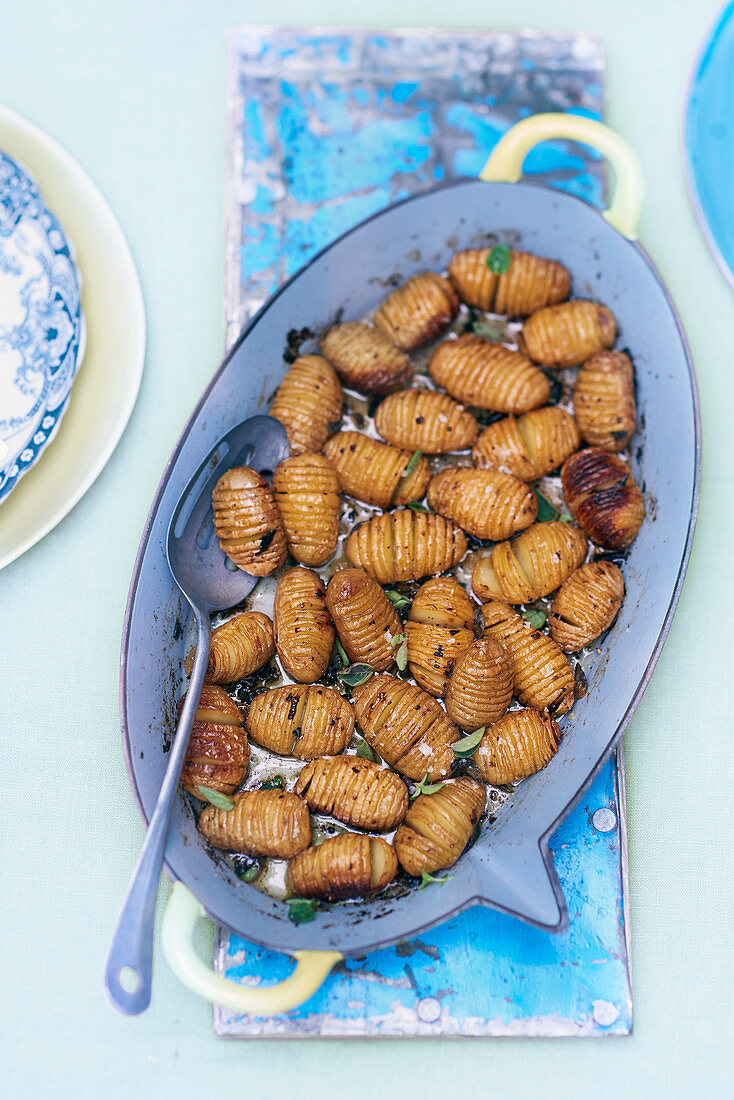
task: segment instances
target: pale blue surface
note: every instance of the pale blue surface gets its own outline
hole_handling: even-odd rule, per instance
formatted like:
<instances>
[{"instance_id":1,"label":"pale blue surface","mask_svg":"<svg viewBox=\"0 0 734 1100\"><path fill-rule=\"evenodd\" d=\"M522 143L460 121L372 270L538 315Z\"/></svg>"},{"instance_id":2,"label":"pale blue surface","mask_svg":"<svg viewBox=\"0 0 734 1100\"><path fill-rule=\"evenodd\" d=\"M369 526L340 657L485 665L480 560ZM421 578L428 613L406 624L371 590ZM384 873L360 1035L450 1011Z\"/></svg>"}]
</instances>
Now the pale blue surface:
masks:
<instances>
[{"instance_id":1,"label":"pale blue surface","mask_svg":"<svg viewBox=\"0 0 734 1100\"><path fill-rule=\"evenodd\" d=\"M680 133L686 75L720 0L626 0L595 6L575 0L521 0L509 7L494 0L467 0L449 10L435 0L359 0L346 9L343 0L273 0L266 8L244 0L183 0L177 3L28 0L3 6L0 45L0 99L36 122L69 149L100 187L128 236L141 276L150 330L146 371L131 423L101 477L61 525L0 575L3 628L0 632L3 886L0 946L4 992L0 1013L1 1086L10 1097L200 1100L204 1096L427 1098L473 1094L511 1100L632 1100L729 1097L732 1076L732 760L731 619L725 562L734 540L731 441L734 327L732 296L699 231L684 185ZM140 534L161 472L190 411L219 361L223 343L225 30L245 18L277 22L489 26L585 29L602 35L608 59L607 116L641 156L648 194L639 235L667 280L690 338L701 389L705 450L702 505L688 577L667 646L627 736L635 1032L618 1041L339 1042L227 1043L213 1037L210 1008L180 986L162 961L155 971L151 1011L137 1020L122 1019L105 1004L100 981L107 945L143 833L121 754L118 707L119 645L124 602Z\"/></svg>"},{"instance_id":2,"label":"pale blue surface","mask_svg":"<svg viewBox=\"0 0 734 1100\"><path fill-rule=\"evenodd\" d=\"M686 147L690 183L693 197L698 206L700 220L716 257L728 279L734 284L734 202L732 198L732 183L734 179L734 2L725 7L704 46L692 76L685 128Z\"/></svg>"}]
</instances>

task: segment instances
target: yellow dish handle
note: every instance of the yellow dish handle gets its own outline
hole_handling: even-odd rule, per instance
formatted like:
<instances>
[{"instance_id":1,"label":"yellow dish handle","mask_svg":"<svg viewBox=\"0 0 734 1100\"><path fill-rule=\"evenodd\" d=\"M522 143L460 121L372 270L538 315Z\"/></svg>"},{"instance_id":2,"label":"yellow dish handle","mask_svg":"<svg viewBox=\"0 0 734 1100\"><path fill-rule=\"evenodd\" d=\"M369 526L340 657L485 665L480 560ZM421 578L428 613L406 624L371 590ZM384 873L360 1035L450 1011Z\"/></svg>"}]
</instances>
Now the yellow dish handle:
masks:
<instances>
[{"instance_id":1,"label":"yellow dish handle","mask_svg":"<svg viewBox=\"0 0 734 1100\"><path fill-rule=\"evenodd\" d=\"M523 162L530 149L540 142L553 139L570 139L595 148L609 159L614 169L616 178L612 201L602 216L624 236L631 240L636 239L644 192L644 185L639 161L630 146L612 129L595 119L562 113L546 113L530 116L513 126L497 143L480 174L482 180L490 182L516 182L521 178Z\"/></svg>"},{"instance_id":2,"label":"yellow dish handle","mask_svg":"<svg viewBox=\"0 0 734 1100\"><path fill-rule=\"evenodd\" d=\"M299 951L292 953L298 964L289 977L276 985L264 988L247 987L220 977L196 955L193 945L193 933L197 920L206 915L204 908L184 884L177 882L174 886L163 917L162 930L162 949L169 965L182 984L209 1001L241 1013L266 1016L282 1013L301 1005L312 996L323 983L334 965L344 957L335 951Z\"/></svg>"}]
</instances>

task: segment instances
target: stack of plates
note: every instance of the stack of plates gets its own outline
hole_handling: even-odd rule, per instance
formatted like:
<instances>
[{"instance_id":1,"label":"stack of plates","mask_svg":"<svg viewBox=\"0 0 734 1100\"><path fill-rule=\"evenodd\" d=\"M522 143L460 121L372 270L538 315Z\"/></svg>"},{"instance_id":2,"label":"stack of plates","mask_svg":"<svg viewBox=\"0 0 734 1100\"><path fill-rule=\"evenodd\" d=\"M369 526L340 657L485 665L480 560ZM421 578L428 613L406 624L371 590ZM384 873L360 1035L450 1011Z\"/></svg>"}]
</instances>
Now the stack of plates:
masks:
<instances>
[{"instance_id":1,"label":"stack of plates","mask_svg":"<svg viewBox=\"0 0 734 1100\"><path fill-rule=\"evenodd\" d=\"M33 466L57 431L68 404L74 379L84 353L85 329L80 300L81 279L72 248L55 215L46 207L37 184L23 165L0 151L0 501L12 491L21 477Z\"/></svg>"}]
</instances>

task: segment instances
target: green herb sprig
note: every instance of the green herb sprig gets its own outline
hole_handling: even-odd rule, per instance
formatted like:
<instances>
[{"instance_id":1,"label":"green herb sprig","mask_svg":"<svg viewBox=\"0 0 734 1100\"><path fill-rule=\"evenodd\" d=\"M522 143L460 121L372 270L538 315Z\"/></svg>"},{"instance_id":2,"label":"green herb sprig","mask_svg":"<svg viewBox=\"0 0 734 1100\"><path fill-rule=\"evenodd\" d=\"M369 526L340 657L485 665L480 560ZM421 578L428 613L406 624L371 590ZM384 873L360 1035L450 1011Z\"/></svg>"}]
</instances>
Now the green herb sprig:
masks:
<instances>
[{"instance_id":1,"label":"green herb sprig","mask_svg":"<svg viewBox=\"0 0 734 1100\"><path fill-rule=\"evenodd\" d=\"M414 471L423 453L422 449L417 449L407 463L403 473L403 477L409 477Z\"/></svg>"},{"instance_id":2,"label":"green herb sprig","mask_svg":"<svg viewBox=\"0 0 734 1100\"><path fill-rule=\"evenodd\" d=\"M547 620L547 613L541 609L531 608L522 613L523 619L528 622L533 629L541 629L545 624Z\"/></svg>"},{"instance_id":3,"label":"green herb sprig","mask_svg":"<svg viewBox=\"0 0 734 1100\"><path fill-rule=\"evenodd\" d=\"M422 502L418 500L412 500L407 503L407 507L413 511L427 514L431 514L432 510Z\"/></svg>"},{"instance_id":4,"label":"green herb sprig","mask_svg":"<svg viewBox=\"0 0 734 1100\"><path fill-rule=\"evenodd\" d=\"M288 919L293 923L297 925L310 922L315 919L317 909L319 908L319 902L315 899L309 899L297 897L286 898L288 906Z\"/></svg>"},{"instance_id":5,"label":"green herb sprig","mask_svg":"<svg viewBox=\"0 0 734 1100\"><path fill-rule=\"evenodd\" d=\"M472 756L480 743L486 728L487 727L483 726L478 729L470 733L453 744L452 748L455 756L460 759L466 759Z\"/></svg>"},{"instance_id":6,"label":"green herb sprig","mask_svg":"<svg viewBox=\"0 0 734 1100\"><path fill-rule=\"evenodd\" d=\"M487 265L492 273L498 275L506 273L510 270L511 260L510 250L508 246L504 244L498 244L492 248L487 258Z\"/></svg>"},{"instance_id":7,"label":"green herb sprig","mask_svg":"<svg viewBox=\"0 0 734 1100\"><path fill-rule=\"evenodd\" d=\"M430 795L436 793L442 789L445 785L443 781L433 784L427 783L428 777L428 773L417 783L414 791L410 797L411 801L415 800L419 795L424 794Z\"/></svg>"},{"instance_id":8,"label":"green herb sprig","mask_svg":"<svg viewBox=\"0 0 734 1100\"><path fill-rule=\"evenodd\" d=\"M356 751L357 756L363 759L374 762L379 762L380 758L374 751L364 738L359 744Z\"/></svg>"},{"instance_id":9,"label":"green herb sprig","mask_svg":"<svg viewBox=\"0 0 734 1100\"><path fill-rule=\"evenodd\" d=\"M386 589L385 594L398 613L411 605L411 600L395 590L390 589Z\"/></svg>"},{"instance_id":10,"label":"green herb sprig","mask_svg":"<svg viewBox=\"0 0 734 1100\"><path fill-rule=\"evenodd\" d=\"M485 339L497 341L502 339L502 332L498 327L490 322L482 320L475 320L472 324L472 332L477 335Z\"/></svg>"},{"instance_id":11,"label":"green herb sprig","mask_svg":"<svg viewBox=\"0 0 734 1100\"><path fill-rule=\"evenodd\" d=\"M375 670L369 664L356 662L337 674L342 683L350 687L355 687L364 683L373 675Z\"/></svg>"},{"instance_id":12,"label":"green herb sprig","mask_svg":"<svg viewBox=\"0 0 734 1100\"><path fill-rule=\"evenodd\" d=\"M449 874L442 876L434 876L423 870L421 873L421 882L419 888L421 890L430 885L437 884L442 886L446 884L453 876Z\"/></svg>"},{"instance_id":13,"label":"green herb sprig","mask_svg":"<svg viewBox=\"0 0 734 1100\"><path fill-rule=\"evenodd\" d=\"M234 809L235 804L233 799L219 791L199 784L196 789L200 798L220 809L227 811Z\"/></svg>"},{"instance_id":14,"label":"green herb sprig","mask_svg":"<svg viewBox=\"0 0 734 1100\"><path fill-rule=\"evenodd\" d=\"M395 657L397 666L400 671L405 671L408 659L408 647L407 634L403 633L391 636L390 643L392 648L398 648Z\"/></svg>"},{"instance_id":15,"label":"green herb sprig","mask_svg":"<svg viewBox=\"0 0 734 1100\"><path fill-rule=\"evenodd\" d=\"M537 489L535 491L538 502L538 510L536 522L544 522L556 520L559 514L557 509Z\"/></svg>"}]
</instances>

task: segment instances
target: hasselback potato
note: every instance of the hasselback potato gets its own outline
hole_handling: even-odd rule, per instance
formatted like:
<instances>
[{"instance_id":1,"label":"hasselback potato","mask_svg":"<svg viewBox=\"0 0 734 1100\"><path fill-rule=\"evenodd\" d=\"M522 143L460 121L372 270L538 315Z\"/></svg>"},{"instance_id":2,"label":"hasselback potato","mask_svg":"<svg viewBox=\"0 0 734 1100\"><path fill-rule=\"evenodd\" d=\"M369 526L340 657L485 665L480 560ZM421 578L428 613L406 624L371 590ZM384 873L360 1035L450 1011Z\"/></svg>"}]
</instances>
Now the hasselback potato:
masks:
<instances>
[{"instance_id":1,"label":"hasselback potato","mask_svg":"<svg viewBox=\"0 0 734 1100\"><path fill-rule=\"evenodd\" d=\"M446 709L450 718L465 731L472 731L497 721L508 709L513 696L513 677L511 660L501 644L494 639L487 637L478 640L468 647L456 662L446 695Z\"/></svg>"},{"instance_id":2,"label":"hasselback potato","mask_svg":"<svg viewBox=\"0 0 734 1100\"><path fill-rule=\"evenodd\" d=\"M579 430L572 416L556 406L549 406L527 412L518 418L508 417L489 425L480 435L473 448L472 457L476 467L497 470L528 481L536 480L558 467L580 444Z\"/></svg>"},{"instance_id":3,"label":"hasselback potato","mask_svg":"<svg viewBox=\"0 0 734 1100\"><path fill-rule=\"evenodd\" d=\"M549 617L550 635L565 652L573 652L589 644L610 626L618 613L624 593L624 581L620 569L609 561L594 561L582 565L565 581L557 593L551 606Z\"/></svg>"},{"instance_id":4,"label":"hasselback potato","mask_svg":"<svg viewBox=\"0 0 734 1100\"><path fill-rule=\"evenodd\" d=\"M553 591L582 563L587 550L587 542L582 532L571 524L558 521L536 523L512 541L504 541L494 546L489 556L481 558L475 566L472 577L472 587L475 595L481 600L498 600L513 604L532 602Z\"/></svg>"},{"instance_id":5,"label":"hasselback potato","mask_svg":"<svg viewBox=\"0 0 734 1100\"><path fill-rule=\"evenodd\" d=\"M332 901L346 898L371 895L384 889L395 876L398 867L396 854L392 846L382 839L353 833L343 833L305 851L292 860L287 870L287 883L293 894L308 898L321 898Z\"/></svg>"},{"instance_id":6,"label":"hasselback potato","mask_svg":"<svg viewBox=\"0 0 734 1100\"><path fill-rule=\"evenodd\" d=\"M322 356L308 355L297 359L290 368L272 401L269 413L283 425L287 433L291 455L319 451L328 437L338 429L342 414L343 394L340 382L331 366Z\"/></svg>"},{"instance_id":7,"label":"hasselback potato","mask_svg":"<svg viewBox=\"0 0 734 1100\"><path fill-rule=\"evenodd\" d=\"M459 306L459 300L450 282L438 274L428 271L412 277L389 294L377 309L374 318L374 323L394 345L406 351L414 350L438 338L456 316Z\"/></svg>"},{"instance_id":8,"label":"hasselback potato","mask_svg":"<svg viewBox=\"0 0 734 1100\"><path fill-rule=\"evenodd\" d=\"M264 665L275 652L273 624L267 615L257 612L247 612L237 615L212 631L206 681L212 683L231 683L250 675ZM187 675L191 676L196 650L195 646L186 657L184 667Z\"/></svg>"},{"instance_id":9,"label":"hasselback potato","mask_svg":"<svg viewBox=\"0 0 734 1100\"><path fill-rule=\"evenodd\" d=\"M525 355L471 334L465 334L454 340L448 338L433 353L428 369L433 380L457 400L472 407L507 413L520 414L543 405L550 397L550 380Z\"/></svg>"},{"instance_id":10,"label":"hasselback potato","mask_svg":"<svg viewBox=\"0 0 734 1100\"><path fill-rule=\"evenodd\" d=\"M374 575L381 584L412 580L439 573L451 568L461 560L467 549L466 537L461 529L441 516L403 509L378 516L355 527L346 541L346 556L351 565L361 567Z\"/></svg>"},{"instance_id":11,"label":"hasselback potato","mask_svg":"<svg viewBox=\"0 0 734 1100\"><path fill-rule=\"evenodd\" d=\"M245 778L249 760L249 749L242 716L236 703L222 688L212 684L205 684L202 689L188 745L180 782L185 789L197 797L203 797L197 789L200 785L230 795ZM178 704L179 717L186 696Z\"/></svg>"},{"instance_id":12,"label":"hasselback potato","mask_svg":"<svg viewBox=\"0 0 734 1100\"><path fill-rule=\"evenodd\" d=\"M411 805L405 820L395 834L394 843L399 862L408 874L418 877L424 871L430 874L453 865L465 849L484 811L486 800L486 790L481 784L467 777L461 777L447 783L435 794L420 794Z\"/></svg>"},{"instance_id":13,"label":"hasselback potato","mask_svg":"<svg viewBox=\"0 0 734 1100\"><path fill-rule=\"evenodd\" d=\"M510 250L510 265L508 271L498 275L491 271L488 262L492 247L478 249L468 249L455 254L449 264L449 278L460 297L467 304L485 311L515 317L526 316L545 306L555 304L567 298L570 291L570 274L562 264L522 251Z\"/></svg>"},{"instance_id":14,"label":"hasselback potato","mask_svg":"<svg viewBox=\"0 0 734 1100\"><path fill-rule=\"evenodd\" d=\"M243 571L256 576L267 576L276 570L285 560L287 549L282 521L269 484L259 473L247 466L227 470L219 479L212 493L215 531L222 551Z\"/></svg>"},{"instance_id":15,"label":"hasselback potato","mask_svg":"<svg viewBox=\"0 0 734 1100\"><path fill-rule=\"evenodd\" d=\"M410 451L402 450L369 437L359 432L350 430L337 433L328 440L324 447L324 452L336 472L341 490L351 496L366 503L384 508L422 498L430 479L430 467L427 459L421 456L407 476L405 472L414 454Z\"/></svg>"},{"instance_id":16,"label":"hasselback potato","mask_svg":"<svg viewBox=\"0 0 734 1100\"><path fill-rule=\"evenodd\" d=\"M556 714L565 713L574 703L574 676L567 659L557 644L549 637L529 624L525 619L506 603L492 602L483 606L484 636L499 641L511 659L515 695L521 704L543 711L547 709Z\"/></svg>"},{"instance_id":17,"label":"hasselback potato","mask_svg":"<svg viewBox=\"0 0 734 1100\"><path fill-rule=\"evenodd\" d=\"M354 714L359 727L370 746L395 769L409 778L420 780L427 774L431 782L446 778L455 759L451 747L460 737L458 729L450 720L436 699L419 688L391 675L382 674L372 677L353 691Z\"/></svg>"},{"instance_id":18,"label":"hasselback potato","mask_svg":"<svg viewBox=\"0 0 734 1100\"><path fill-rule=\"evenodd\" d=\"M474 755L482 779L488 783L499 785L516 782L538 771L548 764L557 750L560 740L560 729L552 718L544 717L535 709L513 710L487 728Z\"/></svg>"},{"instance_id":19,"label":"hasselback potato","mask_svg":"<svg viewBox=\"0 0 734 1100\"><path fill-rule=\"evenodd\" d=\"M380 403L375 415L375 426L382 437L393 445L414 451L419 449L428 455L463 450L471 446L477 436L478 426L473 414L446 394L422 388L416 388L393 394Z\"/></svg>"},{"instance_id":20,"label":"hasselback potato","mask_svg":"<svg viewBox=\"0 0 734 1100\"><path fill-rule=\"evenodd\" d=\"M214 847L255 856L290 859L307 848L311 839L311 823L307 804L290 792L274 790L254 790L237 793L234 797L235 807L228 811L210 805L204 809L199 819L199 828Z\"/></svg>"},{"instance_id":21,"label":"hasselback potato","mask_svg":"<svg viewBox=\"0 0 734 1100\"><path fill-rule=\"evenodd\" d=\"M383 671L395 664L395 648L390 644L391 638L402 633L402 625L394 607L374 578L363 569L349 568L338 571L330 580L326 589L327 606L343 647L352 662L365 662L377 671Z\"/></svg>"},{"instance_id":22,"label":"hasselback potato","mask_svg":"<svg viewBox=\"0 0 734 1100\"><path fill-rule=\"evenodd\" d=\"M412 380L413 370L408 356L391 342L379 329L360 322L349 322L332 326L320 340L321 349L344 383L350 388L365 394L389 394L406 386Z\"/></svg>"},{"instance_id":23,"label":"hasselback potato","mask_svg":"<svg viewBox=\"0 0 734 1100\"><path fill-rule=\"evenodd\" d=\"M429 484L427 496L429 505L438 513L457 524L465 531L479 538L495 540L505 539L514 533L530 526L537 516L538 498L525 482L511 475L492 470L450 467L435 475Z\"/></svg>"},{"instance_id":24,"label":"hasselback potato","mask_svg":"<svg viewBox=\"0 0 734 1100\"><path fill-rule=\"evenodd\" d=\"M354 755L315 760L306 765L296 781L295 793L304 798L311 810L330 815L350 825L370 831L390 831L405 817L409 803L408 792L404 782L393 772L372 761Z\"/></svg>"},{"instance_id":25,"label":"hasselback potato","mask_svg":"<svg viewBox=\"0 0 734 1100\"><path fill-rule=\"evenodd\" d=\"M353 709L347 699L334 689L314 685L296 684L273 688L255 696L250 704L246 725L249 736L256 743L273 752L301 759L335 755L343 751L352 737L355 722Z\"/></svg>"},{"instance_id":26,"label":"hasselback potato","mask_svg":"<svg viewBox=\"0 0 734 1100\"><path fill-rule=\"evenodd\" d=\"M644 504L642 492L633 479L629 466L617 455L595 446L578 452L567 459L562 468L561 477L565 499L574 518L589 539L599 546L611 550L620 550L629 546L636 536L644 519Z\"/></svg>"},{"instance_id":27,"label":"hasselback potato","mask_svg":"<svg viewBox=\"0 0 734 1100\"><path fill-rule=\"evenodd\" d=\"M574 414L582 437L589 444L614 452L622 451L636 428L636 406L634 388L634 370L629 357L623 352L613 350L601 352L591 357L581 366L573 390Z\"/></svg>"},{"instance_id":28,"label":"hasselback potato","mask_svg":"<svg viewBox=\"0 0 734 1100\"><path fill-rule=\"evenodd\" d=\"M338 540L340 503L339 484L336 473L327 459L322 454L304 453L284 460L275 471L273 479L274 496L282 521L290 553L298 561L306 565L317 566L324 564L333 554Z\"/></svg>"},{"instance_id":29,"label":"hasselback potato","mask_svg":"<svg viewBox=\"0 0 734 1100\"><path fill-rule=\"evenodd\" d=\"M416 592L405 628L407 636L407 655L411 673L421 688L437 697L443 697L457 658L473 643L474 606L461 584L452 577L429 578Z\"/></svg>"},{"instance_id":30,"label":"hasselback potato","mask_svg":"<svg viewBox=\"0 0 734 1100\"><path fill-rule=\"evenodd\" d=\"M591 356L607 348L611 348L616 337L616 322L613 314L606 307L591 301L575 300L539 310L525 321L520 339L520 347L533 361L551 368L571 367L582 363Z\"/></svg>"},{"instance_id":31,"label":"hasselback potato","mask_svg":"<svg viewBox=\"0 0 734 1100\"><path fill-rule=\"evenodd\" d=\"M274 604L273 622L275 633L275 644L280 660L289 676L301 683L313 683L322 677L329 665L335 636L335 629L326 605L326 589L320 577L308 568L294 568L284 573L278 582Z\"/></svg>"}]
</instances>

